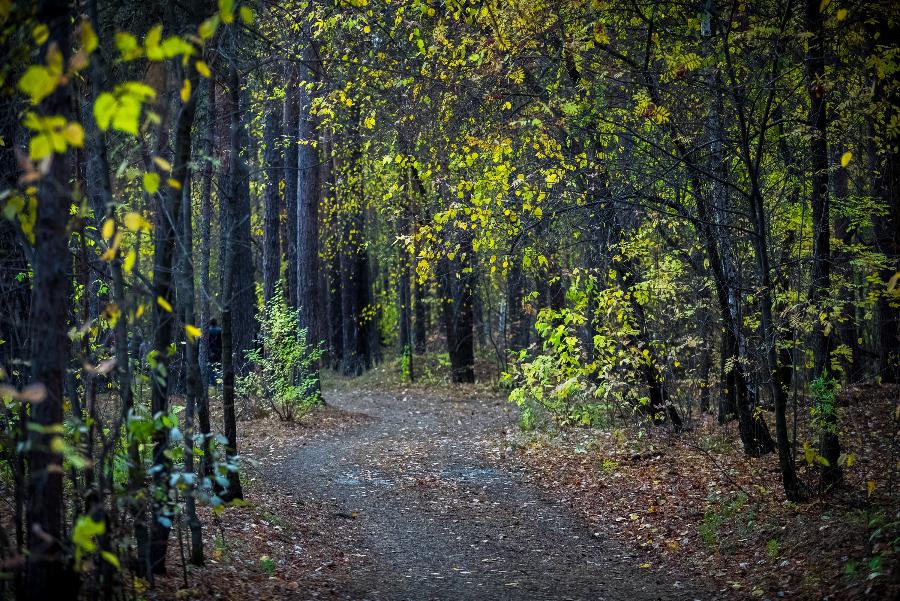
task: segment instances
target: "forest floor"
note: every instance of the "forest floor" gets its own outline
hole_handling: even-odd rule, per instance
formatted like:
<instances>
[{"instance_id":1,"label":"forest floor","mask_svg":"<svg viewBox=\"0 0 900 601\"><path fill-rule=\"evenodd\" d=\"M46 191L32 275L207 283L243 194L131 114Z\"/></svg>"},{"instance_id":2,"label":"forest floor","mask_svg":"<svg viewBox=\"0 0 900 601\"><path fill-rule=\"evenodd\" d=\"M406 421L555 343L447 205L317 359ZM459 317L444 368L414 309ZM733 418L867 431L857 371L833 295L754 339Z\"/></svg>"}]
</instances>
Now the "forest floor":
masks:
<instances>
[{"instance_id":1,"label":"forest floor","mask_svg":"<svg viewBox=\"0 0 900 601\"><path fill-rule=\"evenodd\" d=\"M578 430L553 433L523 433L517 425L517 410L492 390L468 387L431 390L338 379L326 386L327 405L299 424L282 424L269 416L240 422L247 505L205 517L208 566L184 574L177 546L173 544L169 576L159 580L152 598L257 599L744 599L886 598L899 590L891 537L896 537L896 505L867 503L853 488L833 503L789 504L778 499L774 458L746 460L734 449L734 436L700 420L694 431L676 438L645 430Z\"/></svg>"}]
</instances>

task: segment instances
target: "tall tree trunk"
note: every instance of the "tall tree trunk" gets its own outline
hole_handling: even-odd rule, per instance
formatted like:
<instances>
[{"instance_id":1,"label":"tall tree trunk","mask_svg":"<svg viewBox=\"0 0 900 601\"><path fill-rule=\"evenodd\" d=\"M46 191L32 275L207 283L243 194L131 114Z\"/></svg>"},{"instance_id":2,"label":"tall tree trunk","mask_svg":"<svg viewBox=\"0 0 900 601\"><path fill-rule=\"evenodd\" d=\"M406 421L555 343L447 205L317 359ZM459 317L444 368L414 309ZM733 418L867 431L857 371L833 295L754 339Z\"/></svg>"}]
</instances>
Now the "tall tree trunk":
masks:
<instances>
[{"instance_id":1,"label":"tall tree trunk","mask_svg":"<svg viewBox=\"0 0 900 601\"><path fill-rule=\"evenodd\" d=\"M70 257L68 246L69 197L61 191L68 189L71 170L69 154L53 154L49 172L44 175L38 187L37 215L33 230L34 234L33 282L31 302L31 354L32 380L46 389L44 401L32 405L29 419L30 439L27 453L29 472L26 510L27 554L25 598L31 600L76 598L77 592L70 567L65 561L62 547L64 503L62 455L53 449L53 427L62 426L65 367L68 361L70 348L67 333L67 316L70 282ZM44 0L39 6L39 21L49 27L48 44L55 44L63 54L63 65L68 55L70 29L68 3L60 0ZM49 114L71 118L70 88L63 84L43 102L43 109Z\"/></svg>"},{"instance_id":2,"label":"tall tree trunk","mask_svg":"<svg viewBox=\"0 0 900 601\"><path fill-rule=\"evenodd\" d=\"M280 127L281 115L277 113L271 101L266 105L265 112L263 168L265 172L263 231L264 236L263 247L263 299L268 302L274 296L280 275L281 264L280 231L280 201L279 184L282 174L282 166L280 160L280 150L277 146L280 136Z\"/></svg>"},{"instance_id":3,"label":"tall tree trunk","mask_svg":"<svg viewBox=\"0 0 900 601\"><path fill-rule=\"evenodd\" d=\"M201 193L199 275L199 299L200 303L199 320L204 333L199 342L198 349L198 358L203 384L203 391L198 399L198 422L203 441L203 454L201 460L200 475L211 476L212 466L210 447L211 431L209 408L208 388L211 378L209 339L207 333L212 317L210 308L212 289L210 283L210 272L213 168L212 161L214 150L214 124L216 120L216 109L215 100L216 86L215 79L211 77L207 79L205 99L206 103L203 145L204 160L201 175Z\"/></svg>"},{"instance_id":4,"label":"tall tree trunk","mask_svg":"<svg viewBox=\"0 0 900 601\"><path fill-rule=\"evenodd\" d=\"M286 257L285 282L285 290L289 308L296 308L297 304L297 227L297 210L298 176L297 172L299 148L299 76L298 67L291 62L285 65L286 87L283 110L282 134L284 138L284 169L285 227L283 239L283 251Z\"/></svg>"},{"instance_id":5,"label":"tall tree trunk","mask_svg":"<svg viewBox=\"0 0 900 601\"><path fill-rule=\"evenodd\" d=\"M208 404L207 396L208 390L200 368L199 358L198 337L187 333L189 327L196 327L193 242L193 217L191 188L191 172L185 171L183 178L183 186L181 202L181 226L179 230L180 272L177 280L179 309L182 316L185 334L185 374L186 378L184 424L185 472L194 477L194 442L195 422L198 407ZM186 492L185 505L185 517L191 535L190 560L193 565L204 565L202 529L201 523L197 516L195 499L196 487L192 485ZM192 90L197 90L197 76L192 73L189 77ZM197 98L192 98L189 102L196 104ZM200 479L203 475L201 468Z\"/></svg>"},{"instance_id":6,"label":"tall tree trunk","mask_svg":"<svg viewBox=\"0 0 900 601\"><path fill-rule=\"evenodd\" d=\"M196 111L196 93L192 93L189 99L181 107L175 128L173 165L171 175L177 186L168 185L156 196L159 200L154 255L153 287L156 300L153 311L155 331L153 348L155 352L156 373L152 379L151 415L168 412L168 398L171 379L170 374L169 348L175 339L175 319L171 308L175 303L175 291L173 273L176 240L182 236L181 225L183 186L186 182L191 152L191 132ZM165 573L165 561L170 527L164 517L168 510L165 504L154 502L151 529L151 571L157 574ZM153 464L155 485L167 488L171 461L168 456L169 430L165 428L154 432Z\"/></svg>"},{"instance_id":7,"label":"tall tree trunk","mask_svg":"<svg viewBox=\"0 0 900 601\"><path fill-rule=\"evenodd\" d=\"M805 10L805 25L811 35L806 59L807 83L810 103L809 118L812 134L810 138L811 178L811 195L813 238L813 261L810 290L810 301L817 315L822 309L819 305L829 297L831 253L830 204L828 180L829 158L827 140L827 111L825 69L826 48L824 15L818 0L807 0ZM816 414L819 430L819 453L826 461L822 469L821 482L823 489L827 490L842 480L842 471L838 462L840 454L836 408L833 401L816 398ZM824 324L817 323L813 325L812 346L814 359L813 378L827 379L830 359L831 338L824 330Z\"/></svg>"},{"instance_id":8,"label":"tall tree trunk","mask_svg":"<svg viewBox=\"0 0 900 601\"><path fill-rule=\"evenodd\" d=\"M318 241L319 237L319 204L321 196L321 176L318 149L320 140L311 110L312 96L301 86L298 96L299 114L299 136L301 143L298 150L295 175L297 195L296 202L296 219L291 225L295 230L296 261L290 264L296 269L296 301L300 311L300 327L307 330L309 343L317 344L323 337L318 327L320 310L319 303L318 275L320 270ZM307 46L303 55L311 60L312 51ZM311 71L304 79L313 79Z\"/></svg>"},{"instance_id":9,"label":"tall tree trunk","mask_svg":"<svg viewBox=\"0 0 900 601\"><path fill-rule=\"evenodd\" d=\"M441 304L448 351L451 365L451 380L456 383L469 383L475 381L474 364L474 318L472 304L471 273L468 269L472 260L472 248L470 232L461 232L459 236L460 246L457 257L452 260L446 258L439 261L439 273Z\"/></svg>"},{"instance_id":10,"label":"tall tree trunk","mask_svg":"<svg viewBox=\"0 0 900 601\"><path fill-rule=\"evenodd\" d=\"M246 289L247 283L239 283L240 276L239 265L245 250L239 235L233 235L228 238L225 251L222 309L223 417L226 442L226 457L230 463L237 454L237 428L234 401L234 385L237 368L235 357L242 350L236 345L234 333L241 321L235 319L235 307L240 304L241 294ZM228 73L228 91L233 107L230 128L230 159L229 164L227 209L230 226L235 229L240 221L250 216L244 211L249 209L248 202L245 192L247 171L240 154L245 136L240 109L240 81L236 67L231 64ZM244 498L238 472L234 470L228 470L228 488L219 495L225 500Z\"/></svg>"}]
</instances>

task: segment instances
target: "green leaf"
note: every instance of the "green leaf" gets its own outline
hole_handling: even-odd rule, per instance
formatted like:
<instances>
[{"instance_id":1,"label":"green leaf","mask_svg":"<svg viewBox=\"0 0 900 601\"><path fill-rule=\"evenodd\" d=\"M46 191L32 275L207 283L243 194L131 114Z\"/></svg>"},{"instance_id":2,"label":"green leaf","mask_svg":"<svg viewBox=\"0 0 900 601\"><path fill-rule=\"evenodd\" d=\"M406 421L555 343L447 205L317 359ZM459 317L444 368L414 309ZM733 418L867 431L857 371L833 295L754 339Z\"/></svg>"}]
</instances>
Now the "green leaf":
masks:
<instances>
[{"instance_id":1,"label":"green leaf","mask_svg":"<svg viewBox=\"0 0 900 601\"><path fill-rule=\"evenodd\" d=\"M94 552L96 549L95 537L106 532L106 527L104 522L94 521L90 516L80 516L76 522L72 538L73 542L79 550L86 552Z\"/></svg>"},{"instance_id":2,"label":"green leaf","mask_svg":"<svg viewBox=\"0 0 900 601\"><path fill-rule=\"evenodd\" d=\"M31 65L20 79L18 83L18 88L30 97L32 104L38 104L55 90L59 80L59 76L46 67L41 65Z\"/></svg>"},{"instance_id":3,"label":"green leaf","mask_svg":"<svg viewBox=\"0 0 900 601\"><path fill-rule=\"evenodd\" d=\"M120 569L120 563L118 558L112 553L108 551L101 551L101 557L106 561L117 569Z\"/></svg>"},{"instance_id":4,"label":"green leaf","mask_svg":"<svg viewBox=\"0 0 900 601\"><path fill-rule=\"evenodd\" d=\"M132 96L123 96L120 100L118 107L113 117L112 126L116 129L134 135L138 135L139 131L139 119L142 105L140 101Z\"/></svg>"},{"instance_id":5,"label":"green leaf","mask_svg":"<svg viewBox=\"0 0 900 601\"><path fill-rule=\"evenodd\" d=\"M144 43L147 58L152 61L159 61L164 59L165 55L160 45L162 33L162 25L156 25L148 32L145 38Z\"/></svg>"},{"instance_id":6,"label":"green leaf","mask_svg":"<svg viewBox=\"0 0 900 601\"><path fill-rule=\"evenodd\" d=\"M140 56L142 52L137 39L134 35L126 32L116 32L115 37L115 43L117 48L122 55L122 59L126 61L131 60Z\"/></svg>"},{"instance_id":7,"label":"green leaf","mask_svg":"<svg viewBox=\"0 0 900 601\"><path fill-rule=\"evenodd\" d=\"M157 192L159 188L160 182L160 177L158 173L154 172L148 172L143 174L143 186L145 190L148 194L153 194Z\"/></svg>"},{"instance_id":8,"label":"green leaf","mask_svg":"<svg viewBox=\"0 0 900 601\"><path fill-rule=\"evenodd\" d=\"M40 160L50 155L51 151L51 144L49 138L43 134L38 134L31 138L29 145L29 158L34 161Z\"/></svg>"},{"instance_id":9,"label":"green leaf","mask_svg":"<svg viewBox=\"0 0 900 601\"><path fill-rule=\"evenodd\" d=\"M93 113L98 126L101 131L107 130L115 113L117 103L115 97L107 91L98 96L94 104Z\"/></svg>"}]
</instances>

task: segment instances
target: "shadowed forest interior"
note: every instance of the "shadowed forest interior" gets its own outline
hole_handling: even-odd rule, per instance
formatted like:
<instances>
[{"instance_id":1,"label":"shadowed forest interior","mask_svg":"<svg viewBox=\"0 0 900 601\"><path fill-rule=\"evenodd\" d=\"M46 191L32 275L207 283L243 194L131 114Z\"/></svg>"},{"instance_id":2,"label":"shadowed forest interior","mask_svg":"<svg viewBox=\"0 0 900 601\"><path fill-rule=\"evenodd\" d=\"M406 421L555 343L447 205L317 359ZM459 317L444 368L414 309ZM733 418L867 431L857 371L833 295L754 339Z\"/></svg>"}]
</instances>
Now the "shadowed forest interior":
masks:
<instances>
[{"instance_id":1,"label":"shadowed forest interior","mask_svg":"<svg viewBox=\"0 0 900 601\"><path fill-rule=\"evenodd\" d=\"M900 5L892 0L177 0L0 0L0 592L10 599L508 599L887 598L900 593L900 383Z\"/></svg>"}]
</instances>

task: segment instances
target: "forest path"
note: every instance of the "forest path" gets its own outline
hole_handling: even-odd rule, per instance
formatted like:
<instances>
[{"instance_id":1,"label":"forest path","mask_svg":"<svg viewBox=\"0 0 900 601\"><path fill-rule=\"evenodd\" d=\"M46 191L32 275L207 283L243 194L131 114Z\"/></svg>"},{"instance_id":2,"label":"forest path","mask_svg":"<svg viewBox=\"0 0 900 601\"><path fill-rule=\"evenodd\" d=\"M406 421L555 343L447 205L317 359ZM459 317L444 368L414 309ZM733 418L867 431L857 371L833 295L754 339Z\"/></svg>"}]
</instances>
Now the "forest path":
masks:
<instances>
[{"instance_id":1,"label":"forest path","mask_svg":"<svg viewBox=\"0 0 900 601\"><path fill-rule=\"evenodd\" d=\"M589 527L562 504L546 497L519 471L488 459L505 427L514 427L515 418L507 402L487 398L453 399L434 394L363 391L342 391L325 394L329 405L359 415L353 425L337 434L312 438L293 448L281 448L281 460L259 467L264 479L276 489L333 511L324 528L335 537L351 568L348 574L323 570L296 578L317 580L333 599L627 599L634 601L657 599L709 599L715 596L653 569L639 568L643 560Z\"/></svg>"}]
</instances>

